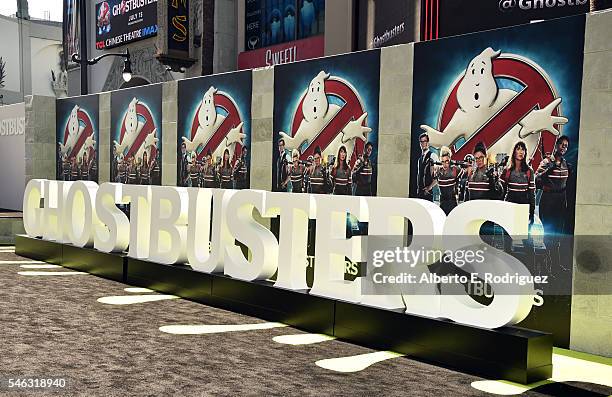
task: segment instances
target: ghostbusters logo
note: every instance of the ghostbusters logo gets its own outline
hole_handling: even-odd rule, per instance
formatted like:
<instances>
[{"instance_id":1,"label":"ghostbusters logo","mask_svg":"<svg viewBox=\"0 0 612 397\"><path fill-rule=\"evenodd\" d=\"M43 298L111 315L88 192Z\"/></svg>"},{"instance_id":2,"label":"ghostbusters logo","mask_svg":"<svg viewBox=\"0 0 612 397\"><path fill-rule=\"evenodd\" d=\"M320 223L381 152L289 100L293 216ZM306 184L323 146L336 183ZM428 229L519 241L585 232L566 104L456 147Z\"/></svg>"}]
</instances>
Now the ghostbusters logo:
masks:
<instances>
[{"instance_id":1,"label":"ghostbusters logo","mask_svg":"<svg viewBox=\"0 0 612 397\"><path fill-rule=\"evenodd\" d=\"M362 152L368 135L371 130L367 125L367 113L364 108L363 103L356 90L348 81L322 71L313 78L303 95L293 117L290 134L280 131L280 137L284 140L286 148L290 150L299 149L303 160L314 153L316 146L320 147L323 157L330 155L336 156L340 147L345 146L347 153L347 159L352 167L356 159L355 152ZM335 97L338 101L330 102L330 97ZM342 105L335 104L339 101Z\"/></svg>"},{"instance_id":2,"label":"ghostbusters logo","mask_svg":"<svg viewBox=\"0 0 612 397\"><path fill-rule=\"evenodd\" d=\"M211 86L206 92L197 110L190 129L190 136L182 138L188 152L196 152L198 160L202 159L209 151L214 158L223 156L224 150L228 150L232 164L236 161L235 154L241 153L241 148L244 144L243 139L247 136L242 132L243 122L236 104L230 95Z\"/></svg>"},{"instance_id":3,"label":"ghostbusters logo","mask_svg":"<svg viewBox=\"0 0 612 397\"><path fill-rule=\"evenodd\" d=\"M542 144L546 151L552 151L555 139L560 133L560 126L567 123L568 119L561 116L561 106L562 98L558 97L550 78L542 68L529 59L513 54L507 54L488 48L470 61L467 68L453 84L443 104L436 129L427 125L421 125L422 129L429 134L431 147L449 146L460 159L472 152L476 144L481 141L494 153L511 153L514 144L519 140L523 140L527 146L532 167L537 167L543 155L537 149ZM496 79L510 79L523 87L520 91L498 87Z\"/></svg>"},{"instance_id":4,"label":"ghostbusters logo","mask_svg":"<svg viewBox=\"0 0 612 397\"><path fill-rule=\"evenodd\" d=\"M101 3L100 2L97 19L98 34L109 33L111 29L110 20L111 13L109 3L105 1Z\"/></svg>"},{"instance_id":5,"label":"ghostbusters logo","mask_svg":"<svg viewBox=\"0 0 612 397\"><path fill-rule=\"evenodd\" d=\"M95 145L93 124L89 115L85 110L75 105L70 114L64 130L63 142L58 142L62 157L75 158L80 161L84 154L88 154L95 149Z\"/></svg>"},{"instance_id":6,"label":"ghostbusters logo","mask_svg":"<svg viewBox=\"0 0 612 397\"><path fill-rule=\"evenodd\" d=\"M127 157L143 158L143 153L147 152L148 158L154 158L157 154L157 147L158 139L156 135L157 131L153 118L152 113L147 105L141 102L136 98L133 98L123 118L120 134L120 142L113 141L116 152Z\"/></svg>"}]
</instances>

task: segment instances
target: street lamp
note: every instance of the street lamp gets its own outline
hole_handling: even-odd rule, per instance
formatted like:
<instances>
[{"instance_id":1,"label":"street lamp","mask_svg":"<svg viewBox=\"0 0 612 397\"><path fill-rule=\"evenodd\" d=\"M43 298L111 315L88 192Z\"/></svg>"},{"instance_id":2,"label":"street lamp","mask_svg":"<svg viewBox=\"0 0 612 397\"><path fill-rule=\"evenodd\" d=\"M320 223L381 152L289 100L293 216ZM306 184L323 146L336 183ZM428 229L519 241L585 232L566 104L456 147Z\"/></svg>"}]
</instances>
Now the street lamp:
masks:
<instances>
[{"instance_id":1,"label":"street lamp","mask_svg":"<svg viewBox=\"0 0 612 397\"><path fill-rule=\"evenodd\" d=\"M132 76L131 60L130 56L129 49L126 49L125 53L109 53L101 55L92 59L81 59L77 53L72 54L71 58L73 62L78 63L81 67L81 73L85 72L86 77L86 69L88 65L94 65L104 58L110 56L116 56L125 58L124 63L122 75L125 82L129 82L131 80ZM87 94L87 87L82 82L81 87L81 94L83 95Z\"/></svg>"}]
</instances>

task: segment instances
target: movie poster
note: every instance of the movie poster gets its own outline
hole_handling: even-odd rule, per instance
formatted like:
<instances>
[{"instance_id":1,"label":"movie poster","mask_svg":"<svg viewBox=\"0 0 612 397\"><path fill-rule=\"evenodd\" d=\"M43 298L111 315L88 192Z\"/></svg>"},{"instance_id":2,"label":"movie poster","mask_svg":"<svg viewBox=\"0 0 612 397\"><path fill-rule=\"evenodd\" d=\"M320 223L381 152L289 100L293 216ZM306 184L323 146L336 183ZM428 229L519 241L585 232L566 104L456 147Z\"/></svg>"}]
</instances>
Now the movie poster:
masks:
<instances>
[{"instance_id":1,"label":"movie poster","mask_svg":"<svg viewBox=\"0 0 612 397\"><path fill-rule=\"evenodd\" d=\"M252 78L251 70L182 80L178 84L178 107L177 180L179 186L234 189L245 189L250 187L250 134Z\"/></svg>"},{"instance_id":2,"label":"movie poster","mask_svg":"<svg viewBox=\"0 0 612 397\"><path fill-rule=\"evenodd\" d=\"M65 181L88 180L97 182L99 165L99 126L98 122L99 102L98 94L60 99L56 100L56 179Z\"/></svg>"},{"instance_id":3,"label":"movie poster","mask_svg":"<svg viewBox=\"0 0 612 397\"><path fill-rule=\"evenodd\" d=\"M162 88L161 84L156 84L122 90L113 91L111 95L111 168L110 177L112 182L147 185L161 185L161 146L162 142L161 119L162 114L161 107Z\"/></svg>"},{"instance_id":4,"label":"movie poster","mask_svg":"<svg viewBox=\"0 0 612 397\"><path fill-rule=\"evenodd\" d=\"M275 67L273 137L273 191L345 195L375 196L377 189L378 112L380 54L377 50L356 53L282 65Z\"/></svg>"},{"instance_id":5,"label":"movie poster","mask_svg":"<svg viewBox=\"0 0 612 397\"><path fill-rule=\"evenodd\" d=\"M563 19L416 44L415 48L410 186L410 196L436 202L447 214L467 200L493 199L525 204L530 206L530 233L521 241L511 240L499 225L484 225L480 232L494 245L520 259L532 272L548 275L552 283L536 286L539 295L529 317L518 325L553 332L557 346L568 346L571 296L572 244L563 238L574 233L575 186L578 148L585 17L578 16Z\"/></svg>"},{"instance_id":6,"label":"movie poster","mask_svg":"<svg viewBox=\"0 0 612 397\"><path fill-rule=\"evenodd\" d=\"M115 0L99 1L95 6L96 24L95 28L96 36L96 49L102 50L124 45L136 41L145 39L156 35L158 30L157 19L157 0L145 0L135 1Z\"/></svg>"}]
</instances>

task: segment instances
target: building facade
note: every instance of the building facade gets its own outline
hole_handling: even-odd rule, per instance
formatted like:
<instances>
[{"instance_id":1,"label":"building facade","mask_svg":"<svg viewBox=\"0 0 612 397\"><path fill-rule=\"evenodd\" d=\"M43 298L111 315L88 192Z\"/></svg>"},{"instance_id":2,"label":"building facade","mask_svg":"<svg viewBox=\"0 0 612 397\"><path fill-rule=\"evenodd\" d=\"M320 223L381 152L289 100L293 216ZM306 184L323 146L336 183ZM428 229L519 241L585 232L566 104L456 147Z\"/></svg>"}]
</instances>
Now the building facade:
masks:
<instances>
[{"instance_id":1,"label":"building facade","mask_svg":"<svg viewBox=\"0 0 612 397\"><path fill-rule=\"evenodd\" d=\"M0 15L0 69L0 104L9 104L23 102L25 95L66 96L65 76L61 64L62 42L62 25L58 22L34 20L19 17L8 17Z\"/></svg>"}]
</instances>

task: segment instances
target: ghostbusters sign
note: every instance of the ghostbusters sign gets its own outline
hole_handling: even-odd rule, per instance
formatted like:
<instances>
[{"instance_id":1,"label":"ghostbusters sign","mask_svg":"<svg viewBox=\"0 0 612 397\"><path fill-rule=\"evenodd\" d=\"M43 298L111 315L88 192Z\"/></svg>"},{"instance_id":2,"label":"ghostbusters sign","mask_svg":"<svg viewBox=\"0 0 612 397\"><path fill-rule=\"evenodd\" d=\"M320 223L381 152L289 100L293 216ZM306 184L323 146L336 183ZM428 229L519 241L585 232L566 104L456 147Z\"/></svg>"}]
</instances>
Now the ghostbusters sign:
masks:
<instances>
[{"instance_id":1,"label":"ghostbusters sign","mask_svg":"<svg viewBox=\"0 0 612 397\"><path fill-rule=\"evenodd\" d=\"M398 308L407 313L446 319L478 327L494 328L518 323L528 315L533 304L533 283L528 282L515 295L495 294L488 306L470 299L467 292L441 294L433 290L427 295L364 295L361 276L352 281L344 280L345 267L344 258L356 261L364 260L362 237L346 238L345 226L348 213L369 224L369 235L402 236L406 219L413 225L413 235L426 237L437 248L449 236L461 235L467 245L480 241L478 230L485 221L492 221L502 225L512 237L527 232L527 206L499 201L474 201L447 215L434 204L419 199L371 197L337 197L325 195L276 193L254 190L208 189L134 185L107 183L100 185L90 181L67 182L33 179L27 185L23 202L24 226L28 235L80 247L91 247L102 252L126 252L129 257L165 264L187 263L196 271L225 274L230 277L247 281L267 280L277 273L276 287L298 290L309 290L309 294L387 309ZM529 270L511 255L500 254L492 267L489 262L478 265L495 275L514 274L529 276ZM306 279L308 233L307 226L309 219L317 220L314 281L310 289ZM253 217L255 210L264 218L280 217L280 234L278 240L272 232ZM130 204L129 218L116 206ZM251 254L246 258L236 240L248 247ZM427 273L427 261L415 270Z\"/></svg>"}]
</instances>

